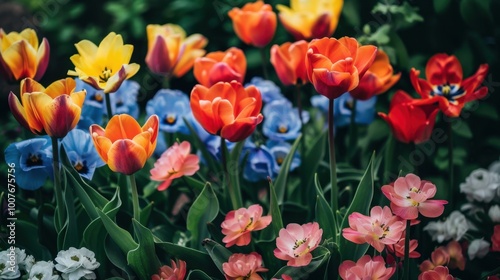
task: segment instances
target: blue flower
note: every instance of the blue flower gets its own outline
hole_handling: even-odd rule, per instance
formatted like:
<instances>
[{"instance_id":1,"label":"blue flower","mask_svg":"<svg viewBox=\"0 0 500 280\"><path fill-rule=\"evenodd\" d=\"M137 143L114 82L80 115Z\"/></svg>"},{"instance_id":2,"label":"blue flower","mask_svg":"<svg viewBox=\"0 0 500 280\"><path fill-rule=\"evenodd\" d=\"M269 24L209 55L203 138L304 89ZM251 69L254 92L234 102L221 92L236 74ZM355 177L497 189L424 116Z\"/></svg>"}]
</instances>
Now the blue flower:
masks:
<instances>
[{"instance_id":1,"label":"blue flower","mask_svg":"<svg viewBox=\"0 0 500 280\"><path fill-rule=\"evenodd\" d=\"M76 83L76 90L80 90L85 89L87 93L82 110L80 120L77 127L81 129L87 130L91 124L97 124L102 125L104 115L107 115L107 111L105 103L105 97L102 90L97 90L88 84L79 79L75 79ZM139 107L137 103L137 97L140 86L137 82L129 80L125 80L117 91L113 93L110 93L110 97L113 114L121 114L126 113L138 119L139 114Z\"/></svg>"},{"instance_id":2,"label":"blue flower","mask_svg":"<svg viewBox=\"0 0 500 280\"><path fill-rule=\"evenodd\" d=\"M297 138L300 133L302 124L300 120L297 108L293 108L291 102L285 99L273 101L265 105L262 112L264 116L263 129L263 134L273 140L292 140ZM307 122L309 118L309 114L304 111L303 116L304 122Z\"/></svg>"},{"instance_id":3,"label":"blue flower","mask_svg":"<svg viewBox=\"0 0 500 280\"><path fill-rule=\"evenodd\" d=\"M242 152L242 159L246 159L245 164L243 170L243 177L247 180L251 182L257 182L262 180L266 180L268 177L275 178L276 161L272 153L267 147L263 145L257 146L249 140L246 140L245 145Z\"/></svg>"},{"instance_id":4,"label":"blue flower","mask_svg":"<svg viewBox=\"0 0 500 280\"><path fill-rule=\"evenodd\" d=\"M285 99L286 98L282 95L281 90L273 81L267 80L262 79L264 78L258 77L253 77L250 83L245 84L245 88L246 87L250 85L253 85L258 88L261 93L262 99L266 104L275 100Z\"/></svg>"},{"instance_id":5,"label":"blue flower","mask_svg":"<svg viewBox=\"0 0 500 280\"><path fill-rule=\"evenodd\" d=\"M336 127L342 127L350 125L351 119L350 121L354 99L349 93L345 93L334 101L334 121ZM375 114L375 104L377 99L377 95L367 100L357 100L356 105L356 110L355 123L360 124L370 124L374 120ZM311 97L311 102L312 106L318 108L326 114L328 111L328 103L329 101L327 97L320 95L315 96Z\"/></svg>"},{"instance_id":6,"label":"blue flower","mask_svg":"<svg viewBox=\"0 0 500 280\"><path fill-rule=\"evenodd\" d=\"M8 164L14 164L17 185L22 189L27 190L35 190L42 187L48 177L53 178L52 157L52 151L51 142L49 137L41 137L10 144L5 151L5 159Z\"/></svg>"},{"instance_id":7,"label":"blue flower","mask_svg":"<svg viewBox=\"0 0 500 280\"><path fill-rule=\"evenodd\" d=\"M104 161L100 157L97 152L94 146L90 133L83 130L77 129L73 129L63 138L62 143L67 154L69 160L77 172L83 177L91 180L96 168L105 165Z\"/></svg>"},{"instance_id":8,"label":"blue flower","mask_svg":"<svg viewBox=\"0 0 500 280\"><path fill-rule=\"evenodd\" d=\"M160 120L160 125L159 130L171 133L179 132L183 134L189 134L189 130L184 122L183 118L190 119L192 118L189 98L183 91L167 89L160 89L151 100L148 101L146 107L146 112L148 116L155 114L159 116Z\"/></svg>"},{"instance_id":9,"label":"blue flower","mask_svg":"<svg viewBox=\"0 0 500 280\"><path fill-rule=\"evenodd\" d=\"M277 175L281 168L281 166L285 158L290 152L292 146L290 143L283 141L277 141L269 140L266 142L266 146L272 154L275 160L275 166L274 171ZM301 163L301 159L299 154L296 151L293 156L289 171L292 171L299 167Z\"/></svg>"}]
</instances>

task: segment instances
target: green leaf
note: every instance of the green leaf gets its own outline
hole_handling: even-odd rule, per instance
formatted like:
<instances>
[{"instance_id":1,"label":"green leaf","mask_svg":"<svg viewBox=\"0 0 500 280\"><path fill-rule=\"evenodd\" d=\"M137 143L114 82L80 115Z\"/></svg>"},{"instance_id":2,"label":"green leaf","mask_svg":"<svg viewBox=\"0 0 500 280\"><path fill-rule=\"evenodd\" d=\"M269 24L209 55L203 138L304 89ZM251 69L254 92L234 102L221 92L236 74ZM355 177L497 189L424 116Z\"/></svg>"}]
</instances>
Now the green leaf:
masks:
<instances>
[{"instance_id":1,"label":"green leaf","mask_svg":"<svg viewBox=\"0 0 500 280\"><path fill-rule=\"evenodd\" d=\"M153 236L150 230L141 225L139 221L132 219L133 226L134 230L136 236L139 241L137 248L129 251L127 255L127 262L132 268L140 279L148 279L152 275L156 273L161 265L157 257L155 250L155 246Z\"/></svg>"},{"instance_id":2,"label":"green leaf","mask_svg":"<svg viewBox=\"0 0 500 280\"><path fill-rule=\"evenodd\" d=\"M29 248L37 260L40 259L53 259L48 249L41 244L40 239L43 235L37 235L37 229L35 225L29 222L24 220L18 219L16 222L16 246L20 247Z\"/></svg>"},{"instance_id":3,"label":"green leaf","mask_svg":"<svg viewBox=\"0 0 500 280\"><path fill-rule=\"evenodd\" d=\"M172 242L160 242L155 240L157 247L163 250L170 255L175 258L184 260L190 268L203 270L204 272L213 277L219 278L222 276L221 273L214 263L211 258L207 253L190 248L171 243Z\"/></svg>"},{"instance_id":4,"label":"green leaf","mask_svg":"<svg viewBox=\"0 0 500 280\"><path fill-rule=\"evenodd\" d=\"M476 107L476 109L473 113L479 116L493 120L497 120L499 119L499 115L495 106L489 103L485 102L479 102L479 108ZM467 103L470 104L470 103L471 102Z\"/></svg>"},{"instance_id":5,"label":"green leaf","mask_svg":"<svg viewBox=\"0 0 500 280\"><path fill-rule=\"evenodd\" d=\"M63 234L62 247L59 247L64 249L72 247L78 248L80 245L80 240L82 235L78 228L76 215L72 188L68 186L65 174L66 172L62 169L63 180L64 198L66 202L66 221L61 232Z\"/></svg>"},{"instance_id":6,"label":"green leaf","mask_svg":"<svg viewBox=\"0 0 500 280\"><path fill-rule=\"evenodd\" d=\"M236 195L236 198L238 205L232 207L236 209L243 207L242 193L240 185L240 175L241 173L239 169L239 165L241 153L244 145L245 141L240 141L234 146L229 157L227 164L227 172L229 176L230 183L232 184L234 195ZM224 142L224 144L221 148L225 149L226 155L228 155L227 146Z\"/></svg>"},{"instance_id":7,"label":"green leaf","mask_svg":"<svg viewBox=\"0 0 500 280\"><path fill-rule=\"evenodd\" d=\"M262 230L260 236L261 240L273 240L279 235L279 231L283 228L283 223L280 209L278 203L274 186L271 181L269 181L270 193L270 209L268 214L272 216L272 221L270 225Z\"/></svg>"},{"instance_id":8,"label":"green leaf","mask_svg":"<svg viewBox=\"0 0 500 280\"><path fill-rule=\"evenodd\" d=\"M452 125L452 128L455 133L460 136L467 139L471 139L473 136L472 132L469 126L466 122L460 120L459 125Z\"/></svg>"},{"instance_id":9,"label":"green leaf","mask_svg":"<svg viewBox=\"0 0 500 280\"><path fill-rule=\"evenodd\" d=\"M220 272L224 274L222 267L222 264L228 261L229 258L232 254L232 252L228 250L228 249L216 242L210 239L206 239L204 240L203 241L203 245L207 251L211 258L213 262L220 271Z\"/></svg>"},{"instance_id":10,"label":"green leaf","mask_svg":"<svg viewBox=\"0 0 500 280\"><path fill-rule=\"evenodd\" d=\"M288 154L285 158L281 166L279 173L275 182L275 189L277 196L278 204L282 204L284 200L286 186L287 186L288 175L293 157L301 141L302 135L297 137Z\"/></svg>"},{"instance_id":11,"label":"green leaf","mask_svg":"<svg viewBox=\"0 0 500 280\"><path fill-rule=\"evenodd\" d=\"M188 128L193 139L192 143L196 148L197 149L201 151L203 158L211 171L218 173L222 171L222 167L221 167L220 163L217 162L208 150L207 147L202 141L199 137L198 134L191 124L186 120L188 119L183 118L184 123L185 123Z\"/></svg>"},{"instance_id":12,"label":"green leaf","mask_svg":"<svg viewBox=\"0 0 500 280\"><path fill-rule=\"evenodd\" d=\"M195 190L195 191L200 192L204 189L205 183L196 179L191 176L185 176L182 178L184 178L189 186L190 187Z\"/></svg>"},{"instance_id":13,"label":"green leaf","mask_svg":"<svg viewBox=\"0 0 500 280\"><path fill-rule=\"evenodd\" d=\"M484 32L489 29L493 22L492 16L489 10L489 5L488 1L465 0L461 0L460 5L460 12L464 21L470 26L476 29L476 30L480 30Z\"/></svg>"},{"instance_id":14,"label":"green leaf","mask_svg":"<svg viewBox=\"0 0 500 280\"><path fill-rule=\"evenodd\" d=\"M341 262L342 258L338 247L336 243L331 242L326 243L322 246L324 246L330 251L330 255L328 259L325 271L324 280L333 279L338 279L338 272L339 274L338 268Z\"/></svg>"},{"instance_id":15,"label":"green leaf","mask_svg":"<svg viewBox=\"0 0 500 280\"><path fill-rule=\"evenodd\" d=\"M123 252L125 255L130 251L135 249L138 245L134 240L129 232L121 228L112 220L104 213L101 210L97 209L97 212L111 238L113 239Z\"/></svg>"},{"instance_id":16,"label":"green leaf","mask_svg":"<svg viewBox=\"0 0 500 280\"><path fill-rule=\"evenodd\" d=\"M324 197L322 188L319 181L317 174L316 173L315 180L315 185L317 194L317 198L315 210L316 214L316 219L319 224L321 229L323 229L323 239L330 239L335 240L336 235L338 230L332 210L329 205L329 204Z\"/></svg>"},{"instance_id":17,"label":"green leaf","mask_svg":"<svg viewBox=\"0 0 500 280\"><path fill-rule=\"evenodd\" d=\"M374 179L373 167L375 155L373 154L363 177L359 183L352 202L344 216L339 231L339 246L341 255L343 260L357 260L365 253L369 246L367 243L363 244L355 244L345 239L341 233L342 229L349 227L348 216L353 213L356 212L367 215L369 211L374 192Z\"/></svg>"},{"instance_id":18,"label":"green leaf","mask_svg":"<svg viewBox=\"0 0 500 280\"><path fill-rule=\"evenodd\" d=\"M187 228L190 232L192 237L191 242L191 246L198 249L202 247L201 240L209 236L207 227L207 223L213 221L217 215L219 210L219 204L216 196L211 185L207 182L203 190L193 203L189 210L187 217Z\"/></svg>"},{"instance_id":19,"label":"green leaf","mask_svg":"<svg viewBox=\"0 0 500 280\"><path fill-rule=\"evenodd\" d=\"M314 179L317 169L321 161L324 157L326 149L327 130L324 130L312 145L310 149L304 154L306 155L301 155L301 164L300 168L301 180L301 187L309 191L309 198L311 200L306 202L306 205L312 205L314 196L314 191L313 187Z\"/></svg>"},{"instance_id":20,"label":"green leaf","mask_svg":"<svg viewBox=\"0 0 500 280\"><path fill-rule=\"evenodd\" d=\"M297 267L285 266L281 268L278 272L276 272L273 278L281 279L281 275L284 274L290 276L294 280L309 279L309 275L318 269L324 262L328 261L330 254L329 250L324 247L320 246L313 251L313 255L315 255L311 261L307 266Z\"/></svg>"},{"instance_id":21,"label":"green leaf","mask_svg":"<svg viewBox=\"0 0 500 280\"><path fill-rule=\"evenodd\" d=\"M147 224L149 220L151 213L152 212L154 203L152 202L151 202L143 208L140 212L140 220L141 224Z\"/></svg>"},{"instance_id":22,"label":"green leaf","mask_svg":"<svg viewBox=\"0 0 500 280\"><path fill-rule=\"evenodd\" d=\"M206 274L206 273L201 270L193 270L191 271L190 271L187 277L187 280L212 280L212 278Z\"/></svg>"},{"instance_id":23,"label":"green leaf","mask_svg":"<svg viewBox=\"0 0 500 280\"><path fill-rule=\"evenodd\" d=\"M436 12L437 13L443 13L448 7L451 2L451 0L433 0L434 8L434 9Z\"/></svg>"}]
</instances>

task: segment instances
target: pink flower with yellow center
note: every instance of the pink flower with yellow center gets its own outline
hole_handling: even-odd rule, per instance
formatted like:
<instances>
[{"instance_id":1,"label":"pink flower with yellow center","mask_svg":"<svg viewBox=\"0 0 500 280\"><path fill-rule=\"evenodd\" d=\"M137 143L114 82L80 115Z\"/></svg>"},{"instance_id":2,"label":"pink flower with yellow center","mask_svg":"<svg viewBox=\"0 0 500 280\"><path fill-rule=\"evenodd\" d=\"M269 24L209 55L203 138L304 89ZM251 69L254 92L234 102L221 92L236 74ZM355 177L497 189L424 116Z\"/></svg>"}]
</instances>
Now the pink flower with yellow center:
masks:
<instances>
[{"instance_id":1,"label":"pink flower with yellow center","mask_svg":"<svg viewBox=\"0 0 500 280\"><path fill-rule=\"evenodd\" d=\"M166 190L170 185L174 179L184 176L191 176L199 170L199 156L190 153L191 147L190 142L184 141L181 144L174 143L174 145L167 149L156 162L153 169L150 170L152 180L159 181L164 181L158 187L159 192L160 191Z\"/></svg>"},{"instance_id":2,"label":"pink flower with yellow center","mask_svg":"<svg viewBox=\"0 0 500 280\"><path fill-rule=\"evenodd\" d=\"M262 256L255 252L248 254L242 254L238 253L234 254L229 257L228 262L223 263L222 266L223 272L224 270L226 280L262 280L262 277L256 273L261 272L265 272L269 269L262 267Z\"/></svg>"},{"instance_id":3,"label":"pink flower with yellow center","mask_svg":"<svg viewBox=\"0 0 500 280\"><path fill-rule=\"evenodd\" d=\"M380 252L384 249L385 245L392 245L397 243L400 239L405 228L405 226L398 216L393 215L388 205L383 208L379 206L374 206L370 212L370 217L357 212L350 214L348 218L350 228L344 228L342 234L344 238L354 243L359 244L368 243Z\"/></svg>"},{"instance_id":4,"label":"pink flower with yellow center","mask_svg":"<svg viewBox=\"0 0 500 280\"><path fill-rule=\"evenodd\" d=\"M395 267L386 267L386 264L382 256L376 256L372 258L368 255L363 255L356 263L350 260L344 261L339 267L339 276L344 280L355 280L370 279L385 280L389 280L391 276L395 273Z\"/></svg>"},{"instance_id":5,"label":"pink flower with yellow center","mask_svg":"<svg viewBox=\"0 0 500 280\"><path fill-rule=\"evenodd\" d=\"M286 228L280 230L279 235L276 240L277 247L274 251L274 255L279 259L287 261L287 265L297 267L308 265L312 259L312 251L317 248L322 238L323 230L319 228L319 224L317 222L314 222L301 225L293 223L288 224Z\"/></svg>"},{"instance_id":6,"label":"pink flower with yellow center","mask_svg":"<svg viewBox=\"0 0 500 280\"><path fill-rule=\"evenodd\" d=\"M182 260L178 260L177 263L173 260L171 260L171 267L166 265L162 266L159 270L159 273L152 276L151 275L151 280L183 280L185 276L186 272L186 262Z\"/></svg>"},{"instance_id":7,"label":"pink flower with yellow center","mask_svg":"<svg viewBox=\"0 0 500 280\"><path fill-rule=\"evenodd\" d=\"M424 217L434 218L440 216L444 210L444 205L448 203L444 200L430 200L436 193L436 186L430 182L426 181L422 181L419 177L413 174L409 174L404 177L400 177L394 182L394 186L389 185L385 185L382 187L382 191L387 198L391 201L391 208L394 213L400 217L407 220L417 219L419 211Z\"/></svg>"},{"instance_id":8,"label":"pink flower with yellow center","mask_svg":"<svg viewBox=\"0 0 500 280\"><path fill-rule=\"evenodd\" d=\"M251 232L261 230L268 226L272 220L272 216L262 216L263 208L259 205L255 204L250 206L248 209L244 208L241 208L237 210L230 211L221 225L222 229L222 232L225 236L222 241L226 243L226 247L230 247L234 245L241 246L248 245L251 240Z\"/></svg>"}]
</instances>

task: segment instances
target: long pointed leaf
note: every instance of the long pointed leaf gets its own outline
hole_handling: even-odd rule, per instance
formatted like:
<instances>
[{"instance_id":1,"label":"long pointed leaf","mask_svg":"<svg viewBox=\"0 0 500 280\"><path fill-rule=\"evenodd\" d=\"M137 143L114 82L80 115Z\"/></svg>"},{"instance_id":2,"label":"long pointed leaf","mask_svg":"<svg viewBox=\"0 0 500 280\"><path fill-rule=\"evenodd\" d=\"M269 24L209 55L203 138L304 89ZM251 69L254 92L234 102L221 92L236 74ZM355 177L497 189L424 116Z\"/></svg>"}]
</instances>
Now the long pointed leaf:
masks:
<instances>
[{"instance_id":1,"label":"long pointed leaf","mask_svg":"<svg viewBox=\"0 0 500 280\"><path fill-rule=\"evenodd\" d=\"M270 194L270 208L269 213L272 217L272 221L270 225L261 231L261 237L260 235L261 240L266 240L268 241L273 240L279 235L279 231L283 228L283 223L281 215L281 211L278 204L277 197L273 183L269 180Z\"/></svg>"},{"instance_id":2,"label":"long pointed leaf","mask_svg":"<svg viewBox=\"0 0 500 280\"><path fill-rule=\"evenodd\" d=\"M139 221L132 219L134 231L139 241L139 245L134 249L129 251L127 255L127 261L128 263L138 275L140 279L146 279L150 277L157 272L161 264L157 257L155 250L154 238L150 230L141 225Z\"/></svg>"},{"instance_id":3,"label":"long pointed leaf","mask_svg":"<svg viewBox=\"0 0 500 280\"><path fill-rule=\"evenodd\" d=\"M284 200L288 177L292 160L295 153L301 141L302 135L300 135L295 141L290 150L289 154L285 158L281 166L280 171L275 182L275 189L277 197L278 204L282 204Z\"/></svg>"},{"instance_id":4,"label":"long pointed leaf","mask_svg":"<svg viewBox=\"0 0 500 280\"><path fill-rule=\"evenodd\" d=\"M219 211L219 204L217 198L213 189L209 183L207 183L203 190L193 203L189 210L187 217L187 228L191 234L191 244L193 248L202 249L201 240L209 236L207 227L207 223L211 222L217 215Z\"/></svg>"},{"instance_id":5,"label":"long pointed leaf","mask_svg":"<svg viewBox=\"0 0 500 280\"><path fill-rule=\"evenodd\" d=\"M323 239L331 239L334 241L338 230L336 224L334 216L329 204L324 197L322 189L320 185L319 180L317 174L315 176L315 185L317 194L317 198L315 210L316 214L316 219L320 226L323 230Z\"/></svg>"}]
</instances>

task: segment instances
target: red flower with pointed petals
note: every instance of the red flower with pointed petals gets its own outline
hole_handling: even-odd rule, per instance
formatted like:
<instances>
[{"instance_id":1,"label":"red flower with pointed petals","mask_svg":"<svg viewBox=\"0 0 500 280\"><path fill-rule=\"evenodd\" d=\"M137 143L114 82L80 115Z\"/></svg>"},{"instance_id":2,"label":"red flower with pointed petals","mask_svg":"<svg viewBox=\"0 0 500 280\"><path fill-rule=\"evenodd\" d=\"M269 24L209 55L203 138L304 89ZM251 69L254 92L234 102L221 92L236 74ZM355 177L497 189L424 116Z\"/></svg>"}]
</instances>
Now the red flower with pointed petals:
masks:
<instances>
[{"instance_id":1,"label":"red flower with pointed petals","mask_svg":"<svg viewBox=\"0 0 500 280\"><path fill-rule=\"evenodd\" d=\"M410 74L411 82L417 93L421 95L423 99L430 99L434 98L439 102L439 106L442 112L450 117L458 117L462 109L466 103L474 100L484 98L488 92L487 86L480 87L488 71L489 66L486 64L481 64L475 74L464 80L463 75L462 67L458 59L454 56L441 53L435 55L428 60L426 67L426 80L419 78L420 71L412 68Z\"/></svg>"},{"instance_id":2,"label":"red flower with pointed petals","mask_svg":"<svg viewBox=\"0 0 500 280\"><path fill-rule=\"evenodd\" d=\"M277 24L277 16L273 11L271 5L266 4L262 1L257 1L253 3L247 3L241 8L234 8L229 11L228 15L231 19L233 23L233 27L236 34L241 40L248 44L258 47L264 47L271 41L274 36Z\"/></svg>"},{"instance_id":3,"label":"red flower with pointed petals","mask_svg":"<svg viewBox=\"0 0 500 280\"><path fill-rule=\"evenodd\" d=\"M219 51L208 53L205 57L197 58L194 63L194 67L193 72L196 79L199 83L207 87L210 87L218 82L230 82L234 80L238 82L243 83L246 71L247 63L245 55L241 49L234 47L232 47L223 52Z\"/></svg>"},{"instance_id":4,"label":"red flower with pointed petals","mask_svg":"<svg viewBox=\"0 0 500 280\"><path fill-rule=\"evenodd\" d=\"M273 45L271 49L271 58L270 60L281 82L285 85L294 85L298 83L304 84L308 82L308 78L305 66L305 60L308 44L306 41L302 40L293 43L287 42L281 45Z\"/></svg>"},{"instance_id":5,"label":"red flower with pointed petals","mask_svg":"<svg viewBox=\"0 0 500 280\"><path fill-rule=\"evenodd\" d=\"M317 92L333 100L346 92L354 89L358 86L359 81L374 61L378 49L373 45L360 46L355 38L344 37L340 39L330 38L324 38L312 41L307 52L306 63L307 74L309 79L314 86Z\"/></svg>"},{"instance_id":6,"label":"red flower with pointed petals","mask_svg":"<svg viewBox=\"0 0 500 280\"><path fill-rule=\"evenodd\" d=\"M414 99L405 92L399 89L393 97L390 105L389 114L379 112L378 115L384 119L390 126L393 134L397 140L405 143L409 143L413 142L417 144L429 140L432 130L434 126L439 107L435 105L436 99L418 100Z\"/></svg>"}]
</instances>

